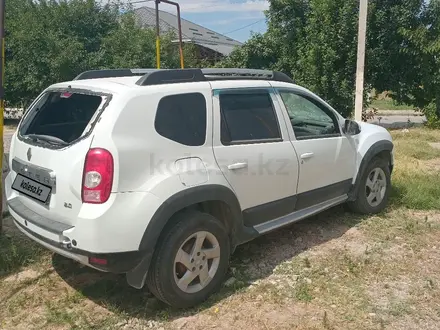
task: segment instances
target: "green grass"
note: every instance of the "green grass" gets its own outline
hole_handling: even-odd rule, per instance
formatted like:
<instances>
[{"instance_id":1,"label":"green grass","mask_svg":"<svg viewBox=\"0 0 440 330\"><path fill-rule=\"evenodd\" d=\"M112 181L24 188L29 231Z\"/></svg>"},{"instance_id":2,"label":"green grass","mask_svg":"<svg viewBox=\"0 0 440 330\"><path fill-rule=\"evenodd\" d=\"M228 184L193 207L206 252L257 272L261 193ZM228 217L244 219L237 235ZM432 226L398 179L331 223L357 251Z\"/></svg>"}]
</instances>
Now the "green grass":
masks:
<instances>
[{"instance_id":1,"label":"green grass","mask_svg":"<svg viewBox=\"0 0 440 330\"><path fill-rule=\"evenodd\" d=\"M400 173L393 181L392 201L393 201L395 205L404 206L411 209L426 210L440 210L440 173L436 174L416 173L406 172L408 173Z\"/></svg>"},{"instance_id":2,"label":"green grass","mask_svg":"<svg viewBox=\"0 0 440 330\"><path fill-rule=\"evenodd\" d=\"M440 157L440 149L437 149L430 146L429 143L423 140L414 139L412 140L405 140L404 142L396 141L396 147L399 153L416 160L429 160L434 159Z\"/></svg>"},{"instance_id":3,"label":"green grass","mask_svg":"<svg viewBox=\"0 0 440 330\"><path fill-rule=\"evenodd\" d=\"M430 146L428 142L436 142L440 141L440 132L435 130L421 129L415 129L405 133L393 132L393 136L395 145L395 172L393 173L392 182L393 186L391 199L394 206L403 206L410 209L427 210L440 210L440 171L432 170L428 167L429 162L437 162L440 167L440 150Z\"/></svg>"},{"instance_id":4,"label":"green grass","mask_svg":"<svg viewBox=\"0 0 440 330\"><path fill-rule=\"evenodd\" d=\"M376 108L379 110L414 110L414 107L410 105L402 104L398 104L392 100L390 99L385 99L379 100L375 99L377 100L373 100L370 106L372 108Z\"/></svg>"},{"instance_id":5,"label":"green grass","mask_svg":"<svg viewBox=\"0 0 440 330\"><path fill-rule=\"evenodd\" d=\"M2 234L0 237L0 278L18 270L22 267L35 263L39 260L45 252L43 248L32 242L26 238L21 236L9 236Z\"/></svg>"}]
</instances>

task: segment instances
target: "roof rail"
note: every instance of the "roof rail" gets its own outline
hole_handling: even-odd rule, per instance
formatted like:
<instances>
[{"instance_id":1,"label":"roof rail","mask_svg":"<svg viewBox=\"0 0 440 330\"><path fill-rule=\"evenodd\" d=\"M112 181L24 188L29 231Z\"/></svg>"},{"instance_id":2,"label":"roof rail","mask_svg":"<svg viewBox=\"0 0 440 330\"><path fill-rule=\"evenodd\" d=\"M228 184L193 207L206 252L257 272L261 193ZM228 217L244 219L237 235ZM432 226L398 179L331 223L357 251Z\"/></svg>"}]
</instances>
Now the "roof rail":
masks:
<instances>
[{"instance_id":1,"label":"roof rail","mask_svg":"<svg viewBox=\"0 0 440 330\"><path fill-rule=\"evenodd\" d=\"M196 82L218 80L263 80L278 81L290 83L295 83L292 79L284 73L276 71L251 69L227 68L220 68L216 69L110 69L85 71L73 79L76 80L107 78L133 76L142 76L135 84L142 86L190 82Z\"/></svg>"},{"instance_id":2,"label":"roof rail","mask_svg":"<svg viewBox=\"0 0 440 330\"><path fill-rule=\"evenodd\" d=\"M156 71L156 69L104 69L102 70L95 70L87 71L83 72L74 78L73 80L81 80L90 79L107 78L121 77L134 76L141 76L153 71Z\"/></svg>"},{"instance_id":3,"label":"roof rail","mask_svg":"<svg viewBox=\"0 0 440 330\"><path fill-rule=\"evenodd\" d=\"M295 83L290 77L285 74L281 72L268 70L250 69L228 68L220 68L218 69L200 69L208 80L233 79L247 79L266 80L286 82L291 83Z\"/></svg>"},{"instance_id":4,"label":"roof rail","mask_svg":"<svg viewBox=\"0 0 440 330\"><path fill-rule=\"evenodd\" d=\"M199 82L207 80L200 69L158 69L146 74L137 81L136 84L142 86L155 85L176 83L193 82Z\"/></svg>"},{"instance_id":5,"label":"roof rail","mask_svg":"<svg viewBox=\"0 0 440 330\"><path fill-rule=\"evenodd\" d=\"M243 69L228 68L220 69L184 69L162 70L153 70L145 75L136 82L136 84L142 86L163 84L189 82L196 82L218 80L241 80L246 79L279 81L283 82L294 83L292 79L285 74L280 72L267 70Z\"/></svg>"}]
</instances>

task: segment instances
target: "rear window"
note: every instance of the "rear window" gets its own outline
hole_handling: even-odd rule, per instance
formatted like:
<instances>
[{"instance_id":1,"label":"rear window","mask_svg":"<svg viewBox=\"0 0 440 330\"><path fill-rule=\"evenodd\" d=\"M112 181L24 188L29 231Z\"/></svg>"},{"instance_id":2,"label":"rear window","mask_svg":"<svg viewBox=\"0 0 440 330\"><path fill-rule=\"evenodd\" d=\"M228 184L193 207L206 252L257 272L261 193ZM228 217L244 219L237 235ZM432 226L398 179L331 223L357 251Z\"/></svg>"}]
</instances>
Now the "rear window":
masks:
<instances>
[{"instance_id":1,"label":"rear window","mask_svg":"<svg viewBox=\"0 0 440 330\"><path fill-rule=\"evenodd\" d=\"M206 99L201 93L189 93L187 94L182 94L166 96L160 100L155 120L155 128L158 133L164 137L184 145L193 146L199 146L204 145L206 137Z\"/></svg>"},{"instance_id":2,"label":"rear window","mask_svg":"<svg viewBox=\"0 0 440 330\"><path fill-rule=\"evenodd\" d=\"M19 129L21 136L27 136L31 138L43 140L47 142L57 143L66 145L71 143L81 137L85 132L86 128L104 100L104 96L77 93L63 92L48 92L42 96L32 108Z\"/></svg>"}]
</instances>

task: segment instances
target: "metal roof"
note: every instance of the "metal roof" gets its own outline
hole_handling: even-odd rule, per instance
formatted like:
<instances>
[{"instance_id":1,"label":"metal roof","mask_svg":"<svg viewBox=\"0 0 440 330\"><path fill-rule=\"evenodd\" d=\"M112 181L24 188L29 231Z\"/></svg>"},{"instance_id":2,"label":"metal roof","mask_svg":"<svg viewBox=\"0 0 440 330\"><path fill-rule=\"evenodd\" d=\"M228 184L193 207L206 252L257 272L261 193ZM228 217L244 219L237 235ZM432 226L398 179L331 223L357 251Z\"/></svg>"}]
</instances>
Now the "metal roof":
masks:
<instances>
[{"instance_id":1,"label":"metal roof","mask_svg":"<svg viewBox=\"0 0 440 330\"><path fill-rule=\"evenodd\" d=\"M225 56L229 55L236 46L240 46L243 44L238 41L184 19L181 19L182 29L182 38L185 39L184 42L190 42L213 50ZM156 17L154 8L142 7L135 9L135 14L138 20L138 23L143 27L156 27ZM178 29L177 16L164 11L160 11L159 14L160 19L159 24L161 33L173 32L178 33Z\"/></svg>"}]
</instances>

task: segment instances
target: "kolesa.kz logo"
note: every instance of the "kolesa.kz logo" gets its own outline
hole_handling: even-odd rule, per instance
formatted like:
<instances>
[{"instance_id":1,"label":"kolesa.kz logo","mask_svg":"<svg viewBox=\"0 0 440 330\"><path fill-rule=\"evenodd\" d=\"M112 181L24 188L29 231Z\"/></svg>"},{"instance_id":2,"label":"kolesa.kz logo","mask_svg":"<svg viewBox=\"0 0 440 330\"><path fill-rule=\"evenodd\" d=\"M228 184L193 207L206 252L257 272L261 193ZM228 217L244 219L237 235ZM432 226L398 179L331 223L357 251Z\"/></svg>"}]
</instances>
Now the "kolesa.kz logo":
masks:
<instances>
[{"instance_id":1,"label":"kolesa.kz logo","mask_svg":"<svg viewBox=\"0 0 440 330\"><path fill-rule=\"evenodd\" d=\"M21 181L20 187L28 191L38 195L40 197L43 190L41 188L34 186L28 182L27 182L24 180Z\"/></svg>"}]
</instances>

